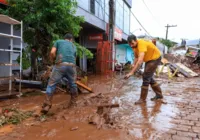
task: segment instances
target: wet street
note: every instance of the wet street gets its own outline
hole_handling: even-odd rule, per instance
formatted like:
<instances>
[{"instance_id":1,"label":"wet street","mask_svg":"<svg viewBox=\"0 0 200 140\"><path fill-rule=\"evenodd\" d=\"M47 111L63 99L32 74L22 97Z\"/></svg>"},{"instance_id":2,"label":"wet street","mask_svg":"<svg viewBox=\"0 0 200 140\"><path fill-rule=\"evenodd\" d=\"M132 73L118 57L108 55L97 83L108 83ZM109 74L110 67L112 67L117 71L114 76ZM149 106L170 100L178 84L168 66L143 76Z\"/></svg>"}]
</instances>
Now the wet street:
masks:
<instances>
[{"instance_id":1,"label":"wet street","mask_svg":"<svg viewBox=\"0 0 200 140\"><path fill-rule=\"evenodd\" d=\"M146 105L134 105L134 102L137 101L140 95L140 89L142 81L141 78L133 77L126 81L123 77L117 76L114 78L108 77L110 76L104 77L92 76L88 78L89 81L88 86L94 89L94 93L83 93L79 95L78 108L63 109L62 107L69 99L69 95L65 95L64 93L56 93L53 102L53 107L51 111L44 122L35 117L30 118L18 125L7 125L0 128L0 139L3 140L36 140L61 140L65 139L74 140L171 140L195 140L200 139L200 77L187 79L185 78L177 78L172 80L157 78L157 80L163 90L164 100L153 102L149 99L154 96L154 94L150 87ZM44 96L37 96L24 97L19 99L13 99L0 102L0 106L6 106L17 107L23 110L33 110L38 113ZM108 104L118 104L121 106L103 110L104 114L104 122L96 116L96 124L89 124L87 121L97 114L97 105Z\"/></svg>"}]
</instances>

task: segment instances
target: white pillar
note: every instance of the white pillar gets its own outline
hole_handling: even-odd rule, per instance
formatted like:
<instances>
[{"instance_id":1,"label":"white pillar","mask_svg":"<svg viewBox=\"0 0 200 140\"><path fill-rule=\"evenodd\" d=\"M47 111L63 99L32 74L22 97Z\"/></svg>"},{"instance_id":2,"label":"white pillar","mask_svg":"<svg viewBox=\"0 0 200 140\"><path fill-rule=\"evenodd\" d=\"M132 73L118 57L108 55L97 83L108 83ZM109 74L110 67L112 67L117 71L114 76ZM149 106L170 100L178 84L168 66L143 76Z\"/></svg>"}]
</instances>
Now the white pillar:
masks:
<instances>
[{"instance_id":1,"label":"white pillar","mask_svg":"<svg viewBox=\"0 0 200 140\"><path fill-rule=\"evenodd\" d=\"M11 93L12 87L12 62L13 48L13 38L10 38L10 65L9 74L10 78L9 83L9 95ZM11 25L11 36L13 36L13 25Z\"/></svg>"},{"instance_id":2,"label":"white pillar","mask_svg":"<svg viewBox=\"0 0 200 140\"><path fill-rule=\"evenodd\" d=\"M21 21L21 37L20 44L21 42L20 47L20 77L19 90L20 94L21 92L21 82L22 78L21 80L22 76L22 56L23 42L23 21Z\"/></svg>"}]
</instances>

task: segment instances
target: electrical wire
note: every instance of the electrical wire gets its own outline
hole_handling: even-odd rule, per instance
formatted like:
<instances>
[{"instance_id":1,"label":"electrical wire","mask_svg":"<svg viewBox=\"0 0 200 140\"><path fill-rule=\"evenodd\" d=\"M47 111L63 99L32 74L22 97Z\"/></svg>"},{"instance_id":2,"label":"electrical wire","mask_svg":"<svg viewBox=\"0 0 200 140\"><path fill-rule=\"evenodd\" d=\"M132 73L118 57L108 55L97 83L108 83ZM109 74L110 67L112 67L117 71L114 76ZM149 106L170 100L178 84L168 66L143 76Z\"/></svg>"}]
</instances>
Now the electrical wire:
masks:
<instances>
[{"instance_id":1,"label":"electrical wire","mask_svg":"<svg viewBox=\"0 0 200 140\"><path fill-rule=\"evenodd\" d=\"M145 1L146 0L142 0L143 4L144 4L148 11L151 15L156 23L161 27L162 27L160 23L159 23L154 15L151 11L149 7L147 5Z\"/></svg>"},{"instance_id":2,"label":"electrical wire","mask_svg":"<svg viewBox=\"0 0 200 140\"><path fill-rule=\"evenodd\" d=\"M130 9L130 11L131 13L136 20L147 34L151 37L152 37L150 34L142 24L134 14Z\"/></svg>"},{"instance_id":3,"label":"electrical wire","mask_svg":"<svg viewBox=\"0 0 200 140\"><path fill-rule=\"evenodd\" d=\"M146 0L142 0L143 4L144 4L148 11L154 19L157 23L157 21L155 17L148 6L147 5L145 1Z\"/></svg>"},{"instance_id":4,"label":"electrical wire","mask_svg":"<svg viewBox=\"0 0 200 140\"><path fill-rule=\"evenodd\" d=\"M152 37L148 31L146 30L142 24L138 19L133 13L130 9L130 11L131 13L136 20L147 34L151 37ZM118 4L123 7L123 4L122 6L119 2Z\"/></svg>"}]
</instances>

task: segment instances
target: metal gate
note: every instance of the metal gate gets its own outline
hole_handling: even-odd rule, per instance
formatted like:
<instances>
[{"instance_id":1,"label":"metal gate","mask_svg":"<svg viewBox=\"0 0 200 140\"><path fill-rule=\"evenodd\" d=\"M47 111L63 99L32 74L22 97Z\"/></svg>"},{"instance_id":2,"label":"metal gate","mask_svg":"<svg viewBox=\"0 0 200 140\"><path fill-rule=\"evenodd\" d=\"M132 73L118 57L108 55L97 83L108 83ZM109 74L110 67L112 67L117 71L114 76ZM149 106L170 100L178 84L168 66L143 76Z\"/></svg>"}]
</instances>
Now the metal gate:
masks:
<instances>
[{"instance_id":1,"label":"metal gate","mask_svg":"<svg viewBox=\"0 0 200 140\"><path fill-rule=\"evenodd\" d=\"M112 64L115 63L115 57L114 58L113 60L113 55L115 56L115 51L113 51L111 46L112 46L110 41L101 41L103 42L98 42L97 51L96 68L96 72L99 74L108 74L113 72L112 69Z\"/></svg>"}]
</instances>

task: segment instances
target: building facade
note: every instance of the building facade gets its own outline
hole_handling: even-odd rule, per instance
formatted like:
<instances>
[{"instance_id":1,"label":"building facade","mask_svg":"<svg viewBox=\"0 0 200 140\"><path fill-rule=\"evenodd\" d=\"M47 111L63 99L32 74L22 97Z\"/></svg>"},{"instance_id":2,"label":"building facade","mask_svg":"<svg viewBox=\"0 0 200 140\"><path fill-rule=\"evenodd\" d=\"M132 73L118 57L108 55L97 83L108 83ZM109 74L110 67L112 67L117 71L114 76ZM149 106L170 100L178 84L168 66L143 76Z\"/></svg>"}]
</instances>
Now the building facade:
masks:
<instances>
[{"instance_id":1,"label":"building facade","mask_svg":"<svg viewBox=\"0 0 200 140\"><path fill-rule=\"evenodd\" d=\"M108 33L109 13L109 0L77 0L78 6L76 14L78 16L84 16L86 22L82 24L82 29L80 32L79 37L74 40L79 43L83 46L87 48L94 54L94 58L93 60L89 60L85 57L82 58L77 61L78 66L80 66L84 71L88 71L91 68L95 67L94 64L96 59L95 56L98 42L100 41L107 40L108 38ZM115 17L115 25L116 23L115 32L115 39L117 43L118 44L125 43L126 40L130 32L130 11L132 3L132 0L115 0L115 10L116 8ZM1 24L0 22L0 28L4 28L6 33L10 31L10 30L8 26L9 25ZM0 4L1 8L6 8L6 4L5 0L0 0ZM8 42L4 40L4 41L0 38L1 42L3 41L4 46L9 46L9 42ZM13 44L18 44L18 42L17 42ZM16 58L16 55L15 57L12 58ZM16 33L19 34L21 33Z\"/></svg>"},{"instance_id":2,"label":"building facade","mask_svg":"<svg viewBox=\"0 0 200 140\"><path fill-rule=\"evenodd\" d=\"M95 55L98 42L103 40L107 40L107 36L109 19L109 0L77 0L78 4L78 7L76 15L79 16L84 16L86 22L82 24L82 30L81 30L79 38L76 39L76 41L93 52L94 56L93 60L87 60L87 58L80 59L79 63L77 64L85 71L89 71L90 68L94 67L94 61L96 60ZM130 32L130 9L131 11L132 0L115 0L115 29L114 34L117 44L125 43L126 40ZM93 61L93 63L89 63L92 62Z\"/></svg>"}]
</instances>

